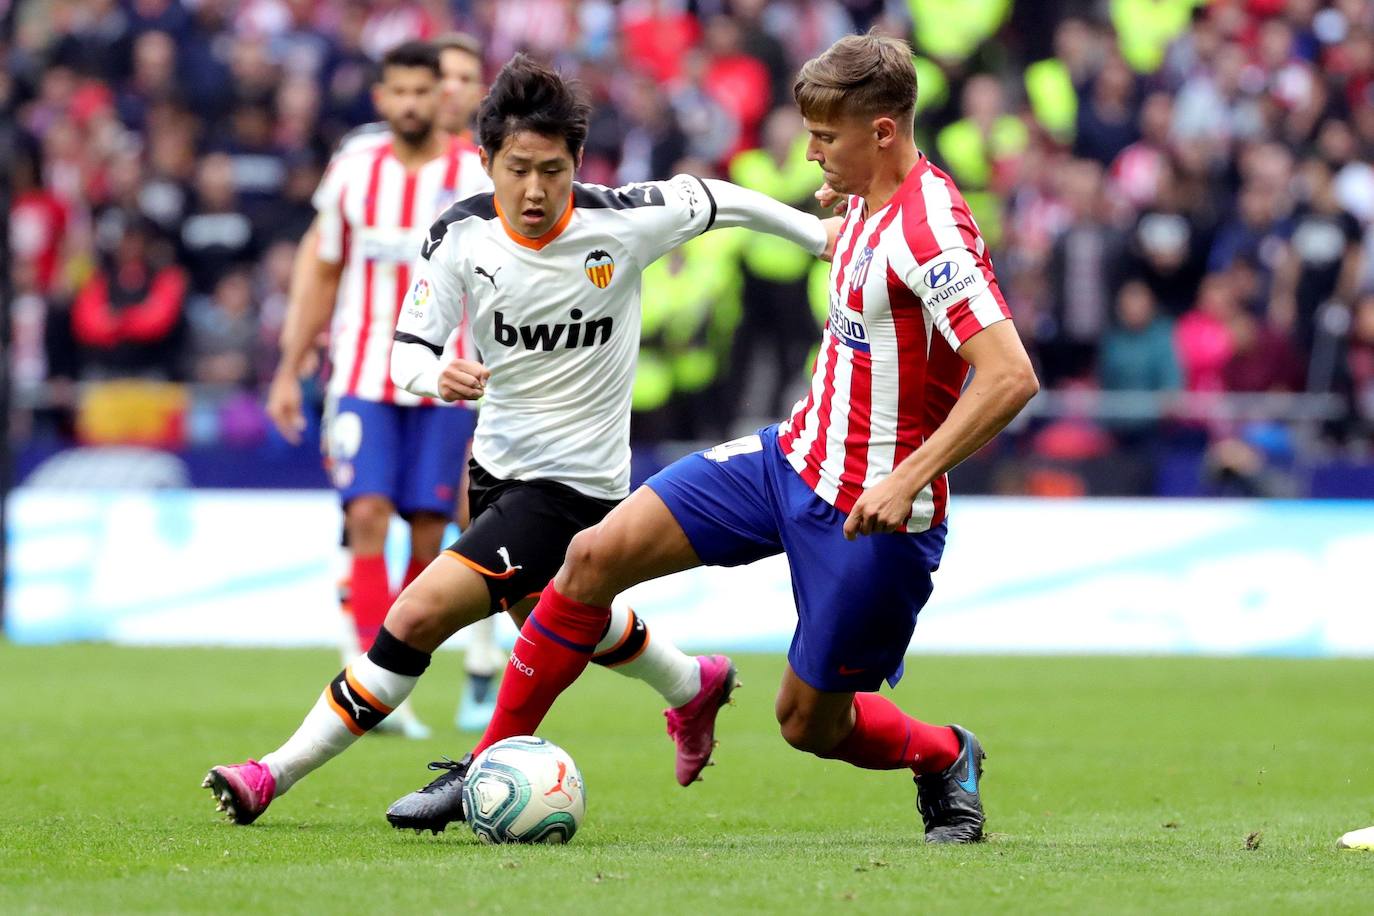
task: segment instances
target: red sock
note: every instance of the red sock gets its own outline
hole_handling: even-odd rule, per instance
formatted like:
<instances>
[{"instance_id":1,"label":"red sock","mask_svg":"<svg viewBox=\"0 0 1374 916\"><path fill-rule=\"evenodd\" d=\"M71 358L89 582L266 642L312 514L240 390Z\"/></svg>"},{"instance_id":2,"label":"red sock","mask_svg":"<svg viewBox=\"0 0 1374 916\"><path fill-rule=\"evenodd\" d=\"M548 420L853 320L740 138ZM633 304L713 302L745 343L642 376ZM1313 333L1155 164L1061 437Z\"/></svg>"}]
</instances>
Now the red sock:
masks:
<instances>
[{"instance_id":1,"label":"red sock","mask_svg":"<svg viewBox=\"0 0 1374 916\"><path fill-rule=\"evenodd\" d=\"M362 650L367 651L372 645L383 623L391 603L390 583L385 559L383 555L361 556L354 554L351 565L351 607L355 627Z\"/></svg>"},{"instance_id":2,"label":"red sock","mask_svg":"<svg viewBox=\"0 0 1374 916\"><path fill-rule=\"evenodd\" d=\"M611 609L582 603L563 597L551 583L543 591L537 604L522 627L497 696L495 712L481 740L474 749L474 757L496 742L509 737L533 734L558 696L577 679L587 665L608 623Z\"/></svg>"},{"instance_id":3,"label":"red sock","mask_svg":"<svg viewBox=\"0 0 1374 916\"><path fill-rule=\"evenodd\" d=\"M955 731L947 726L930 725L908 716L889 700L875 693L857 693L854 698L855 726L852 732L824 757L843 760L861 768L883 770L909 768L919 774L943 771L954 763L960 753L960 741Z\"/></svg>"},{"instance_id":4,"label":"red sock","mask_svg":"<svg viewBox=\"0 0 1374 916\"><path fill-rule=\"evenodd\" d=\"M413 557L409 560L402 584L402 590L413 582L427 566L429 564Z\"/></svg>"}]
</instances>

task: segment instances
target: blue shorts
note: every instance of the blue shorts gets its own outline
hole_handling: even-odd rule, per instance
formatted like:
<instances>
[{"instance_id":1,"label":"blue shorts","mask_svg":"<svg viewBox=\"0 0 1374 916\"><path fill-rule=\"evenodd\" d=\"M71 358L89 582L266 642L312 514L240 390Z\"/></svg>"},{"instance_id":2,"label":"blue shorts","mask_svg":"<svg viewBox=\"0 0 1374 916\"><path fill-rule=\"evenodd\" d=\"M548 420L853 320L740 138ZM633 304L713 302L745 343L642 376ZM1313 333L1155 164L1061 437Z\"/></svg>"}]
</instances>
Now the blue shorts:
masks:
<instances>
[{"instance_id":1,"label":"blue shorts","mask_svg":"<svg viewBox=\"0 0 1374 916\"><path fill-rule=\"evenodd\" d=\"M402 406L341 396L325 431L326 461L330 476L345 505L361 495L380 495L389 499L403 518L422 511L449 517L453 515L467 448L476 424L476 411L455 407L425 406Z\"/></svg>"},{"instance_id":2,"label":"blue shorts","mask_svg":"<svg viewBox=\"0 0 1374 916\"><path fill-rule=\"evenodd\" d=\"M784 552L788 557L799 622L788 653L791 667L802 680L818 690L831 692L876 691L884 680L895 687L903 672L903 658L911 640L918 614L932 593L932 573L938 568L945 543L946 524L919 534L894 533L865 536L847 542L842 531L847 516L818 497L789 464L778 446L776 427L682 458L645 482L665 503L705 565L736 566Z\"/></svg>"}]
</instances>

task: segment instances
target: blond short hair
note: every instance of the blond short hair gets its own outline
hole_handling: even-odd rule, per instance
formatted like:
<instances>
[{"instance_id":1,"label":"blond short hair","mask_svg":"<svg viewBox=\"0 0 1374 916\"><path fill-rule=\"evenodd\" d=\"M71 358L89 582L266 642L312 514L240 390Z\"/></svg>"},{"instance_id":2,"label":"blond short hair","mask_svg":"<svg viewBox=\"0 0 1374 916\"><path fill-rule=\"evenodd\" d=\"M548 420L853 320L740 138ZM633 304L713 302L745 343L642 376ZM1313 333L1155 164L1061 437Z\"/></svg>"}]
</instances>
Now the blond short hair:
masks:
<instances>
[{"instance_id":1,"label":"blond short hair","mask_svg":"<svg viewBox=\"0 0 1374 916\"><path fill-rule=\"evenodd\" d=\"M870 32L864 35L850 35L839 40L819 56L810 60L801 68L793 87L794 97L803 116L811 120L830 121L849 115L864 117L887 116L909 124L913 118L917 92L917 78L910 46L903 40Z\"/></svg>"}]
</instances>

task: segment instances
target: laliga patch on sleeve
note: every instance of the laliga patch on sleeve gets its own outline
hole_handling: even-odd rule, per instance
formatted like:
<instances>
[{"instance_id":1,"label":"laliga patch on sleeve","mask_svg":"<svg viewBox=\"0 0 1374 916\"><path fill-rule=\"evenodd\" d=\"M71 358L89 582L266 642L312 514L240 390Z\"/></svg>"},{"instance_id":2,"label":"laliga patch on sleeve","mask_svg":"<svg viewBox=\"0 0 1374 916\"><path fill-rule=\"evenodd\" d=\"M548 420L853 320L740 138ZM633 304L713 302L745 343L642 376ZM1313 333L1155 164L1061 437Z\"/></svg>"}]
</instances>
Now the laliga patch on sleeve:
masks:
<instances>
[{"instance_id":1,"label":"laliga patch on sleeve","mask_svg":"<svg viewBox=\"0 0 1374 916\"><path fill-rule=\"evenodd\" d=\"M432 297L432 287L428 280L422 277L415 282L411 289L407 304L407 313L414 318L423 318Z\"/></svg>"}]
</instances>

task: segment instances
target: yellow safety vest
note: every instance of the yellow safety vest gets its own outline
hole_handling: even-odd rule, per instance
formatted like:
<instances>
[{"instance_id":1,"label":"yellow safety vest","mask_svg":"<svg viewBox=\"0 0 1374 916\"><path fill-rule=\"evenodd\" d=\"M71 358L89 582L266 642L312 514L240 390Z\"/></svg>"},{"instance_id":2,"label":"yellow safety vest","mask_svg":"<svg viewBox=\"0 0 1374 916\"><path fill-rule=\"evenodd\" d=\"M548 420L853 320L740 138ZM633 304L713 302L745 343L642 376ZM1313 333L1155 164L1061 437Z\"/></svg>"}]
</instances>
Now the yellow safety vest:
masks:
<instances>
[{"instance_id":1,"label":"yellow safety vest","mask_svg":"<svg viewBox=\"0 0 1374 916\"><path fill-rule=\"evenodd\" d=\"M632 396L633 410L651 411L666 405L675 393L691 393L704 389L714 381L740 319L742 281L739 268L740 251L751 235L742 229L722 229L700 235L647 267L643 273L641 303L642 321L640 350Z\"/></svg>"},{"instance_id":2,"label":"yellow safety vest","mask_svg":"<svg viewBox=\"0 0 1374 916\"><path fill-rule=\"evenodd\" d=\"M819 166L806 158L807 136L801 135L794 142L784 163L779 167L770 154L762 149L744 151L734 157L730 165L730 177L733 182L792 205L805 205L823 182ZM792 243L770 235L757 233L750 236L744 247L744 263L753 275L775 282L792 282L804 276L813 256Z\"/></svg>"},{"instance_id":3,"label":"yellow safety vest","mask_svg":"<svg viewBox=\"0 0 1374 916\"><path fill-rule=\"evenodd\" d=\"M917 116L928 109L940 107L948 100L949 90L949 82L942 68L934 61L919 55L913 55L913 62L917 75L917 97L914 111Z\"/></svg>"},{"instance_id":4,"label":"yellow safety vest","mask_svg":"<svg viewBox=\"0 0 1374 916\"><path fill-rule=\"evenodd\" d=\"M1035 119L1060 143L1071 143L1075 136L1078 105L1077 94L1067 66L1057 58L1049 58L1031 64L1025 71L1024 84Z\"/></svg>"},{"instance_id":5,"label":"yellow safety vest","mask_svg":"<svg viewBox=\"0 0 1374 916\"><path fill-rule=\"evenodd\" d=\"M807 281L808 301L818 329L824 328L829 314L829 286L831 264L818 260L810 270ZM819 350L819 333L817 343L812 347L807 360L807 368L814 366Z\"/></svg>"},{"instance_id":6,"label":"yellow safety vest","mask_svg":"<svg viewBox=\"0 0 1374 916\"><path fill-rule=\"evenodd\" d=\"M950 61L963 61L998 30L1006 20L1011 10L1011 0L960 0L956 4L945 0L908 0L908 6L914 26L914 37L918 50L935 58Z\"/></svg>"},{"instance_id":7,"label":"yellow safety vest","mask_svg":"<svg viewBox=\"0 0 1374 916\"><path fill-rule=\"evenodd\" d=\"M1118 45L1123 58L1136 71L1143 74L1153 73L1161 66L1169 43L1188 28L1194 8L1206 0L1111 0L1110 17L1118 37Z\"/></svg>"}]
</instances>

